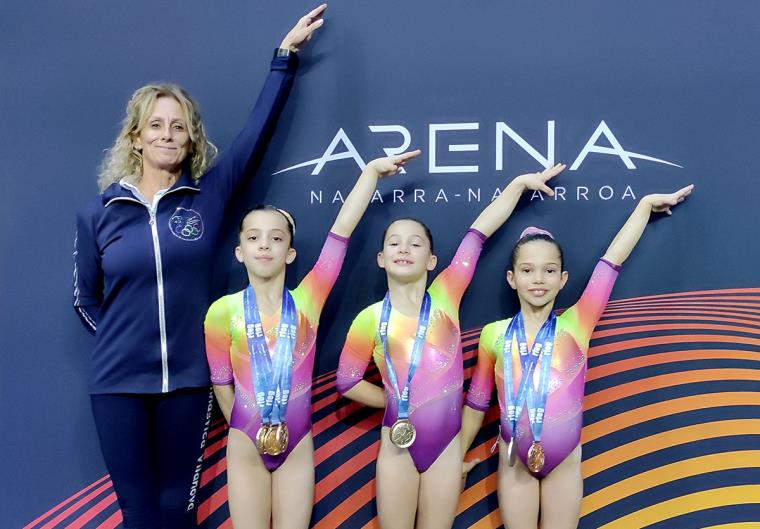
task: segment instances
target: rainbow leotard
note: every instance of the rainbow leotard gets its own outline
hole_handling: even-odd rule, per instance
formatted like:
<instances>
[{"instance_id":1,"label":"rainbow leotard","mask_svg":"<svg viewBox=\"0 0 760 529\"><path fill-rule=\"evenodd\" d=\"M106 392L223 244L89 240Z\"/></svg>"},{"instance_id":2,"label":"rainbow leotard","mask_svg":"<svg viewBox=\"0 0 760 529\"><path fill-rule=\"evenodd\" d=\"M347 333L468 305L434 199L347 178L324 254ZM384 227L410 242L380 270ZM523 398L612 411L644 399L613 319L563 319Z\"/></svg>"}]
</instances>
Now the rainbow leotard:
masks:
<instances>
[{"instance_id":1,"label":"rainbow leotard","mask_svg":"<svg viewBox=\"0 0 760 529\"><path fill-rule=\"evenodd\" d=\"M580 442L587 354L590 337L607 303L620 267L601 259L596 266L589 282L581 297L577 303L557 317L557 321L548 396L543 427L542 444L545 450L545 464L538 476L542 477L546 475L567 457ZM490 323L483 328L480 339L477 363L465 404L477 410L484 411L488 409L495 376L500 410L501 435L507 443L511 437L506 413L502 356L505 333L510 319ZM527 452L533 440L528 417L528 410L526 405L518 421L516 433L517 453L525 464L527 460ZM512 345L513 379L515 388L519 387L521 372L518 348L515 340ZM534 384L537 384L540 367L540 363L534 374ZM528 335L529 348L535 337Z\"/></svg>"},{"instance_id":2,"label":"rainbow leotard","mask_svg":"<svg viewBox=\"0 0 760 529\"><path fill-rule=\"evenodd\" d=\"M297 317L297 337L293 355L293 373L290 397L285 419L289 429L290 437L286 451L278 456L263 455L262 459L270 471L277 469L311 428L311 389L317 331L321 312L327 297L339 274L346 251L348 240L330 232L315 266L291 294L296 305ZM230 426L246 433L253 442L261 423L261 415L255 399L251 362L245 330L243 290L221 298L211 305L205 319L206 349L213 385L226 385L234 383L235 390ZM260 313L270 354L274 353L280 316L279 312L275 314Z\"/></svg>"},{"instance_id":3,"label":"rainbow leotard","mask_svg":"<svg viewBox=\"0 0 760 529\"><path fill-rule=\"evenodd\" d=\"M458 311L461 299L472 278L485 238L483 234L471 229L464 237L450 265L439 274L428 289L431 299L430 319L420 362L410 385L410 419L417 432L416 440L409 450L417 470L424 473L461 429L461 412L463 377L463 364ZM382 305L382 300L364 309L353 321L341 354L337 377L337 388L340 393L345 393L362 379L371 357L379 368L385 388L387 404L383 424L390 427L397 418L398 401L388 381L383 348L378 332ZM388 350L400 384L406 381L418 320L392 309L388 325Z\"/></svg>"}]
</instances>

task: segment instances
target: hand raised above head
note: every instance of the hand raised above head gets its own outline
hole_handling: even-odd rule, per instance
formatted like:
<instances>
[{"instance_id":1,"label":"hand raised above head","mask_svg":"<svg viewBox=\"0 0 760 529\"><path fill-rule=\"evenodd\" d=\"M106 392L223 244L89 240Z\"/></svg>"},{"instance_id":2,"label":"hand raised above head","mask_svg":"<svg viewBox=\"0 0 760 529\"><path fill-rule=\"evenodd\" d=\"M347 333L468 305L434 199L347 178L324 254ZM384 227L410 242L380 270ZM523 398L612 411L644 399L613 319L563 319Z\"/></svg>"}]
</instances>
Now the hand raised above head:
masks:
<instances>
[{"instance_id":1,"label":"hand raised above head","mask_svg":"<svg viewBox=\"0 0 760 529\"><path fill-rule=\"evenodd\" d=\"M407 162L421 154L421 150L418 149L414 151L408 151L404 153L376 159L371 161L367 166L367 167L375 170L381 178L382 177L391 176L397 174L400 170Z\"/></svg>"},{"instance_id":2,"label":"hand raised above head","mask_svg":"<svg viewBox=\"0 0 760 529\"><path fill-rule=\"evenodd\" d=\"M521 183L525 186L525 190L530 190L539 191L548 195L549 196L553 196L554 192L546 183L552 178L563 171L566 167L566 164L557 164L540 172L524 174L517 177L513 181Z\"/></svg>"},{"instance_id":3,"label":"hand raised above head","mask_svg":"<svg viewBox=\"0 0 760 529\"><path fill-rule=\"evenodd\" d=\"M642 201L645 201L651 205L652 211L658 213L663 212L669 215L672 214L671 208L684 201L687 196L689 196L694 188L694 184L692 184L675 191L677 192L666 194L654 194L648 195L642 198Z\"/></svg>"},{"instance_id":4,"label":"hand raised above head","mask_svg":"<svg viewBox=\"0 0 760 529\"><path fill-rule=\"evenodd\" d=\"M327 8L327 4L322 4L302 17L283 39L280 48L289 49L294 52L297 52L302 44L311 40L313 33L323 25L324 21L321 17Z\"/></svg>"}]
</instances>

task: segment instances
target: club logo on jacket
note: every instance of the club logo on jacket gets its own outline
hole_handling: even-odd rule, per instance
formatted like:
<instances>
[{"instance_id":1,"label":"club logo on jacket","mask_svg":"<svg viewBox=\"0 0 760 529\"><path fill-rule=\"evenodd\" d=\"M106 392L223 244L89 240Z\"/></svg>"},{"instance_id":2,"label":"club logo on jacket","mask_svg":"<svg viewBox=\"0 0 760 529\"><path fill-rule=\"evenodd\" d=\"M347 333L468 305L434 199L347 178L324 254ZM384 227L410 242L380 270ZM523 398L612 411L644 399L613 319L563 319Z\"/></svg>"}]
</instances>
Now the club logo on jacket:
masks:
<instances>
[{"instance_id":1,"label":"club logo on jacket","mask_svg":"<svg viewBox=\"0 0 760 529\"><path fill-rule=\"evenodd\" d=\"M169 221L169 226L172 233L181 240L192 241L200 239L203 234L203 221L201 215L195 210L178 207L175 212L171 217Z\"/></svg>"}]
</instances>

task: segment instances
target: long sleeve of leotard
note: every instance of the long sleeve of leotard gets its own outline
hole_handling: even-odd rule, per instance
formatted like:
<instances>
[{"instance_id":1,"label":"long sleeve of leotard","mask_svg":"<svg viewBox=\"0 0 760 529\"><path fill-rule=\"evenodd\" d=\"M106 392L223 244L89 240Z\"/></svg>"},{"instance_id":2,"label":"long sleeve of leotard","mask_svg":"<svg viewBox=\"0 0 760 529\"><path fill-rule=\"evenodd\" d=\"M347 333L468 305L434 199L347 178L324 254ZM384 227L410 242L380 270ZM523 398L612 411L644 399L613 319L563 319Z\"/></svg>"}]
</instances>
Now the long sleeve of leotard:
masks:
<instances>
[{"instance_id":1,"label":"long sleeve of leotard","mask_svg":"<svg viewBox=\"0 0 760 529\"><path fill-rule=\"evenodd\" d=\"M231 335L231 308L229 302L231 296L225 296L214 302L208 310L204 323L206 353L209 366L212 383L216 385L227 385L233 383L233 370L230 353Z\"/></svg>"},{"instance_id":2,"label":"long sleeve of leotard","mask_svg":"<svg viewBox=\"0 0 760 529\"><path fill-rule=\"evenodd\" d=\"M492 347L496 339L496 325L492 323L487 325L482 329L479 341L477 362L471 380L471 384L468 391L465 402L466 405L478 411L487 411L490 406L491 395L493 391L494 383L494 372L496 359L492 352Z\"/></svg>"},{"instance_id":3,"label":"long sleeve of leotard","mask_svg":"<svg viewBox=\"0 0 760 529\"><path fill-rule=\"evenodd\" d=\"M448 305L445 309L447 313L454 316L458 319L458 308L463 295L472 279L486 236L474 229L469 229L465 235L448 267L438 275L429 288L430 295L435 299L445 301Z\"/></svg>"},{"instance_id":4,"label":"long sleeve of leotard","mask_svg":"<svg viewBox=\"0 0 760 529\"><path fill-rule=\"evenodd\" d=\"M576 339L580 345L586 346L605 308L611 294L612 289L619 273L620 267L600 258L585 289L578 302L561 316L568 321L568 328L572 329Z\"/></svg>"},{"instance_id":5,"label":"long sleeve of leotard","mask_svg":"<svg viewBox=\"0 0 760 529\"><path fill-rule=\"evenodd\" d=\"M314 266L300 283L294 293L294 297L302 301L299 308L306 316L312 325L316 326L327 298L339 275L346 253L349 239L333 233L329 232L319 256Z\"/></svg>"},{"instance_id":6,"label":"long sleeve of leotard","mask_svg":"<svg viewBox=\"0 0 760 529\"><path fill-rule=\"evenodd\" d=\"M372 356L375 345L375 339L377 324L377 318L373 304L360 312L351 324L345 343L340 355L339 366L337 372L337 391L342 394L346 392L363 379L365 373Z\"/></svg>"}]
</instances>

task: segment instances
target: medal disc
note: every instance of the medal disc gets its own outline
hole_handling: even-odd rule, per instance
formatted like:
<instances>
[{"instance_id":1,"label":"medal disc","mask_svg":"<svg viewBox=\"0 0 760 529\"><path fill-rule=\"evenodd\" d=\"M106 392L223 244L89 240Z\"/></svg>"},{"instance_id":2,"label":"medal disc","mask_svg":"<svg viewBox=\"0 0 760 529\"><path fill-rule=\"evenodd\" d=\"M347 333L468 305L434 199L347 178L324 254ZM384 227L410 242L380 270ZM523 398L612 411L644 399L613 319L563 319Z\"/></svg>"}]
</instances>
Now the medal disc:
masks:
<instances>
[{"instance_id":1,"label":"medal disc","mask_svg":"<svg viewBox=\"0 0 760 529\"><path fill-rule=\"evenodd\" d=\"M267 454L266 445L266 439L268 432L269 428L269 424L262 424L257 432L255 441L255 445L260 454Z\"/></svg>"},{"instance_id":2,"label":"medal disc","mask_svg":"<svg viewBox=\"0 0 760 529\"><path fill-rule=\"evenodd\" d=\"M266 455L267 454L271 456L276 456L281 454L282 452L278 443L277 437L277 433L279 425L275 426L271 425L268 430L265 440Z\"/></svg>"},{"instance_id":3,"label":"medal disc","mask_svg":"<svg viewBox=\"0 0 760 529\"><path fill-rule=\"evenodd\" d=\"M400 448L408 448L413 444L416 438L416 431L414 427L408 419L398 419L392 426L390 430L390 439L393 444Z\"/></svg>"},{"instance_id":4,"label":"medal disc","mask_svg":"<svg viewBox=\"0 0 760 529\"><path fill-rule=\"evenodd\" d=\"M510 467L514 466L516 462L516 451L514 438L511 438L508 445L507 453L508 463Z\"/></svg>"},{"instance_id":5,"label":"medal disc","mask_svg":"<svg viewBox=\"0 0 760 529\"><path fill-rule=\"evenodd\" d=\"M528 452L528 467L530 471L535 473L539 472L543 469L545 461L545 454L544 450L542 446L539 442L534 441L530 448Z\"/></svg>"},{"instance_id":6,"label":"medal disc","mask_svg":"<svg viewBox=\"0 0 760 529\"><path fill-rule=\"evenodd\" d=\"M289 433L287 425L283 423L277 425L275 433L275 442L280 454L285 452L287 448L289 439Z\"/></svg>"}]
</instances>

